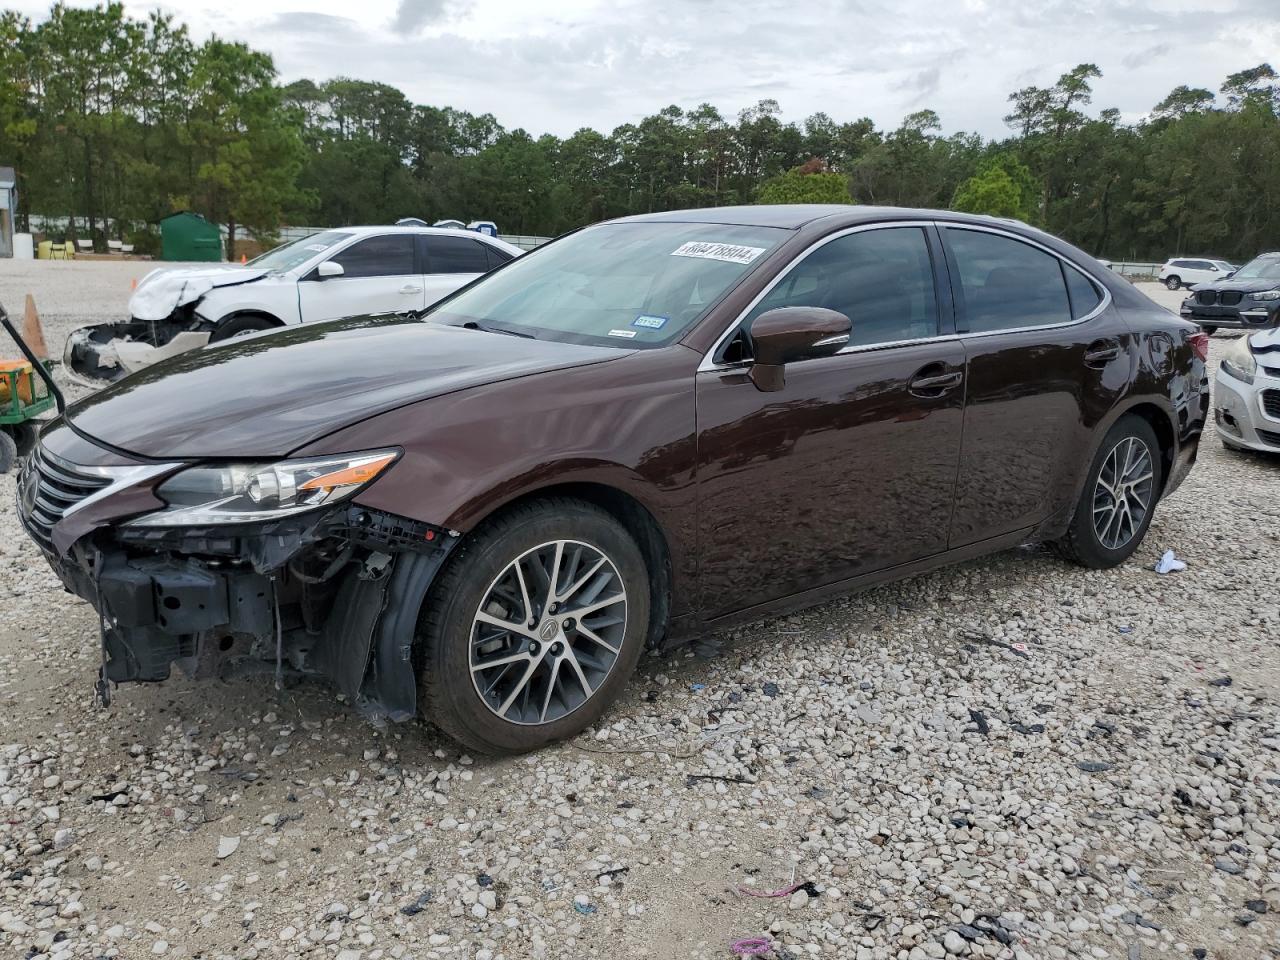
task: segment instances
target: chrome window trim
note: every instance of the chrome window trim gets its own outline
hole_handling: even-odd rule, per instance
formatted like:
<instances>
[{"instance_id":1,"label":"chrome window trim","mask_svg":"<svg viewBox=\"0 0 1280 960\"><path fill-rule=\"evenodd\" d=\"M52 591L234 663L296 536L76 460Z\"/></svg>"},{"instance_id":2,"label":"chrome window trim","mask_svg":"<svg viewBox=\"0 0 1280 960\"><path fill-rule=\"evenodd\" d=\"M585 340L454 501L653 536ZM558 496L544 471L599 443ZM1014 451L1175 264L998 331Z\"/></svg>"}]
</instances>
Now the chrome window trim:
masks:
<instances>
[{"instance_id":1,"label":"chrome window trim","mask_svg":"<svg viewBox=\"0 0 1280 960\"><path fill-rule=\"evenodd\" d=\"M908 227L944 229L951 228L990 233L1035 247L1079 273L1102 294L1099 304L1085 316L1065 322L978 332L939 334L935 336L844 347L834 355L841 355L937 342L946 342L979 337L1072 327L1092 321L1111 306L1113 298L1109 289L1080 267L1045 245L1005 230L981 224L932 220L900 220L858 225L844 229L818 239L792 259L791 263L767 284L726 328L704 355L696 372L731 371L748 365L749 361L730 363L716 363L713 358L761 301L804 259L823 245L848 235L875 230Z\"/></svg>"}]
</instances>

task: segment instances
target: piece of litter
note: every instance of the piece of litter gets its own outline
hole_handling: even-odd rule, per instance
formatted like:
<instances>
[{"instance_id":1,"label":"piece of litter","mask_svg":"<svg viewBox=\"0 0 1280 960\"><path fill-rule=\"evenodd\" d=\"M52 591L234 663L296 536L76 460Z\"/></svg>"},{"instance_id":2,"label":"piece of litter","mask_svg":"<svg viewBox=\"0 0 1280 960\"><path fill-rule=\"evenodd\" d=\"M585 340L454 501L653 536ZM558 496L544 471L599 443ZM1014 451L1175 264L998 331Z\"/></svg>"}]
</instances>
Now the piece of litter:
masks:
<instances>
[{"instance_id":1,"label":"piece of litter","mask_svg":"<svg viewBox=\"0 0 1280 960\"><path fill-rule=\"evenodd\" d=\"M690 691L697 692L705 689L705 684L701 683L690 683Z\"/></svg>"},{"instance_id":2,"label":"piece of litter","mask_svg":"<svg viewBox=\"0 0 1280 960\"><path fill-rule=\"evenodd\" d=\"M772 682L767 682L763 684L762 691L764 695L770 698L776 698L780 691L778 685Z\"/></svg>"},{"instance_id":3,"label":"piece of litter","mask_svg":"<svg viewBox=\"0 0 1280 960\"><path fill-rule=\"evenodd\" d=\"M1122 626L1118 627L1118 632L1122 634L1132 634L1134 627L1127 625Z\"/></svg>"},{"instance_id":4,"label":"piece of litter","mask_svg":"<svg viewBox=\"0 0 1280 960\"><path fill-rule=\"evenodd\" d=\"M433 899L433 891L429 889L424 892L414 901L401 907L400 912L406 916L414 916L422 912Z\"/></svg>"},{"instance_id":5,"label":"piece of litter","mask_svg":"<svg viewBox=\"0 0 1280 960\"><path fill-rule=\"evenodd\" d=\"M1026 654L1028 650L1028 647L1026 643L1019 642L1009 643L1010 648L1015 651L1021 653Z\"/></svg>"},{"instance_id":6,"label":"piece of litter","mask_svg":"<svg viewBox=\"0 0 1280 960\"><path fill-rule=\"evenodd\" d=\"M1185 570L1187 566L1186 562L1177 558L1174 550L1168 548L1154 566L1155 572L1162 575L1174 572Z\"/></svg>"},{"instance_id":7,"label":"piece of litter","mask_svg":"<svg viewBox=\"0 0 1280 960\"><path fill-rule=\"evenodd\" d=\"M730 949L736 956L760 956L772 950L772 941L767 937L754 937L752 938L744 938L733 941L730 945Z\"/></svg>"},{"instance_id":8,"label":"piece of litter","mask_svg":"<svg viewBox=\"0 0 1280 960\"><path fill-rule=\"evenodd\" d=\"M589 915L594 914L598 911L595 905L588 903L582 903L574 902L574 908L577 913L584 915Z\"/></svg>"},{"instance_id":9,"label":"piece of litter","mask_svg":"<svg viewBox=\"0 0 1280 960\"><path fill-rule=\"evenodd\" d=\"M240 844L240 837L227 837L223 836L219 838L217 849L217 859L224 859L235 853Z\"/></svg>"},{"instance_id":10,"label":"piece of litter","mask_svg":"<svg viewBox=\"0 0 1280 960\"><path fill-rule=\"evenodd\" d=\"M736 889L740 894L758 898L780 898L787 897L799 890L804 890L811 897L817 897L819 894L816 887L812 881L805 881L795 883L783 888L771 891L763 891L739 885Z\"/></svg>"}]
</instances>

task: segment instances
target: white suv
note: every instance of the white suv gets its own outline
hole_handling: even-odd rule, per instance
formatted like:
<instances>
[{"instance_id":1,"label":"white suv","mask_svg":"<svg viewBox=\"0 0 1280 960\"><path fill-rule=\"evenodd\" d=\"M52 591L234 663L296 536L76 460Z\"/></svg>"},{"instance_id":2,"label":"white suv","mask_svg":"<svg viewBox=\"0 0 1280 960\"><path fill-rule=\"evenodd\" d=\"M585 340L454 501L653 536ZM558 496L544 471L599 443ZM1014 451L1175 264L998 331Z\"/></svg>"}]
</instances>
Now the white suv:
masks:
<instances>
[{"instance_id":1,"label":"white suv","mask_svg":"<svg viewBox=\"0 0 1280 960\"><path fill-rule=\"evenodd\" d=\"M193 347L275 327L366 314L422 310L480 276L522 254L521 250L496 238L474 231L411 226L336 227L278 247L245 265L217 264L156 269L143 278L129 302L130 320L125 323L106 323L78 329L68 337L64 354L67 369L83 382L99 385Z\"/></svg>"},{"instance_id":2,"label":"white suv","mask_svg":"<svg viewBox=\"0 0 1280 960\"><path fill-rule=\"evenodd\" d=\"M1225 261L1194 258L1175 258L1169 260L1160 268L1159 279L1171 290L1176 290L1181 287L1217 280L1235 271L1237 267Z\"/></svg>"}]
</instances>

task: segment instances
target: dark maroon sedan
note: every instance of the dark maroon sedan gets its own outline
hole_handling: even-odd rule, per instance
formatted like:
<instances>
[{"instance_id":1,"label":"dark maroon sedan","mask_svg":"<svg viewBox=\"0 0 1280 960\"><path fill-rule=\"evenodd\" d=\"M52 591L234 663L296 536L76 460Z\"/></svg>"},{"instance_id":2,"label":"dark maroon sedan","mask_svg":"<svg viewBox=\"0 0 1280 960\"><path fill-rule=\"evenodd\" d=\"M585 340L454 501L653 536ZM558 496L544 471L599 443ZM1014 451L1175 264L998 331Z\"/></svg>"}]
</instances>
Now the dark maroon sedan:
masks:
<instances>
[{"instance_id":1,"label":"dark maroon sedan","mask_svg":"<svg viewBox=\"0 0 1280 960\"><path fill-rule=\"evenodd\" d=\"M1066 557L1099 569L1123 562L1140 544L1158 502L1180 483L1193 463L1207 408L1206 337L1071 246L1019 223L947 213L870 207L762 206L663 213L620 220L576 232L473 283L426 314L365 317L276 331L208 346L133 376L74 406L44 434L19 483L22 520L63 580L102 614L102 696L114 682L164 680L175 662L195 676L228 677L252 671L324 676L368 713L403 721L420 712L462 742L481 751L522 751L574 734L595 720L617 694L643 651L754 617L1030 541L1050 542Z\"/></svg>"}]
</instances>

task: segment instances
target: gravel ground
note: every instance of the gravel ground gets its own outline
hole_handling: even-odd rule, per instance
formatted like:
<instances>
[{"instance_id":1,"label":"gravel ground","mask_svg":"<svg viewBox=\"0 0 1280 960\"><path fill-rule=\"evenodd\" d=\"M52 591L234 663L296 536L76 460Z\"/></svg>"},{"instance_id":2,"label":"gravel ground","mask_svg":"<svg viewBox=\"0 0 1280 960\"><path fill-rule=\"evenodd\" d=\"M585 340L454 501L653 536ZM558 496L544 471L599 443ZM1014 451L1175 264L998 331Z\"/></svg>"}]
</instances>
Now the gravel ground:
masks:
<instances>
[{"instance_id":1,"label":"gravel ground","mask_svg":"<svg viewBox=\"0 0 1280 960\"><path fill-rule=\"evenodd\" d=\"M0 944L19 957L382 958L729 958L735 938L768 937L774 958L1280 957L1280 706L1274 591L1280 506L1280 461L1229 453L1208 438L1191 479L1159 509L1145 545L1125 568L1098 573L1067 566L1040 549L1015 550L722 635L701 657L649 658L605 725L572 742L520 759L470 758L422 724L375 730L315 685L275 692L263 681L123 687L106 714L90 702L97 636L90 607L64 594L14 519L12 478L0 480ZM2 265L0 299L10 306L34 285L53 346L75 324L123 309L134 264ZM1159 577L1150 568L1168 546L1188 561L1187 571Z\"/></svg>"}]
</instances>

